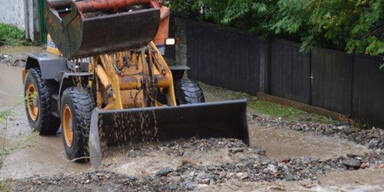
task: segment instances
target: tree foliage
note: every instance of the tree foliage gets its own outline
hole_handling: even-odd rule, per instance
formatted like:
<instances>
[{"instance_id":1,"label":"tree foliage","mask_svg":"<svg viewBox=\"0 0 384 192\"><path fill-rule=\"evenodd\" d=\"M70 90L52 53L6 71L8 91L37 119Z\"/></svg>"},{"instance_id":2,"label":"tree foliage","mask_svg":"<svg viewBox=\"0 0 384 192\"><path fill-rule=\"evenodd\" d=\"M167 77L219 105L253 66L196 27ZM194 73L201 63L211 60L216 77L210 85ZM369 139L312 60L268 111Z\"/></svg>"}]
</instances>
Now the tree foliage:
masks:
<instances>
[{"instance_id":1,"label":"tree foliage","mask_svg":"<svg viewBox=\"0 0 384 192\"><path fill-rule=\"evenodd\" d=\"M264 36L277 36L293 40L302 42L302 51L309 51L313 46L343 50L349 53L366 54L375 56L384 54L384 0L172 0L171 5L173 10L178 16L203 20L219 24L226 25L248 30L249 32L258 34Z\"/></svg>"}]
</instances>

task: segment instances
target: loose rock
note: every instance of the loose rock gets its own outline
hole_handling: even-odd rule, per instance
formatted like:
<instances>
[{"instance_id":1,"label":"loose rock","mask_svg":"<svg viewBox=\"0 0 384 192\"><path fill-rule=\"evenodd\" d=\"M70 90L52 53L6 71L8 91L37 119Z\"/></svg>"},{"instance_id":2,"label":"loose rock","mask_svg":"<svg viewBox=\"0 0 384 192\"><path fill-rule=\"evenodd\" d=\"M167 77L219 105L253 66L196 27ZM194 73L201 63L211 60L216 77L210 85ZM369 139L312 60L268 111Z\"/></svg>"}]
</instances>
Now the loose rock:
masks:
<instances>
[{"instance_id":1,"label":"loose rock","mask_svg":"<svg viewBox=\"0 0 384 192\"><path fill-rule=\"evenodd\" d=\"M344 165L349 168L358 169L361 167L361 162L359 160L353 159L347 159L343 161L343 165Z\"/></svg>"},{"instance_id":2,"label":"loose rock","mask_svg":"<svg viewBox=\"0 0 384 192\"><path fill-rule=\"evenodd\" d=\"M170 167L166 167L160 170L161 171L156 172L156 176L160 177L161 176L166 176L174 170Z\"/></svg>"}]
</instances>

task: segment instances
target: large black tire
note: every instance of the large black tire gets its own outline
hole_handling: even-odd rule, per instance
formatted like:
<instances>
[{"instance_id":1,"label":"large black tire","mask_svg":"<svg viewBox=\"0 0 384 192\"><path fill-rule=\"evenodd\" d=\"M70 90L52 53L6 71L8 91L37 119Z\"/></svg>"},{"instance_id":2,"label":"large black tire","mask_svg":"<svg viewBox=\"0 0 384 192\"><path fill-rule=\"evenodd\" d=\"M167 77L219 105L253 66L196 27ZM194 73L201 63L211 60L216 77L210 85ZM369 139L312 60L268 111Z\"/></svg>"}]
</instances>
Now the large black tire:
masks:
<instances>
[{"instance_id":1,"label":"large black tire","mask_svg":"<svg viewBox=\"0 0 384 192\"><path fill-rule=\"evenodd\" d=\"M55 134L58 129L60 124L60 119L52 115L52 99L51 95L54 93L55 85L52 83L42 79L40 70L37 68L32 68L28 70L25 83L24 96L26 100L25 105L28 120L32 128L37 131L42 135L50 135ZM36 114L35 118L32 118L31 114L28 110L28 101L27 96L28 88L32 85L38 94L36 94L37 98L36 103L39 109L37 114Z\"/></svg>"},{"instance_id":2,"label":"large black tire","mask_svg":"<svg viewBox=\"0 0 384 192\"><path fill-rule=\"evenodd\" d=\"M92 112L95 105L91 97L89 92L85 89L76 87L70 87L65 90L62 97L61 111L62 133L63 142L66 154L68 159L72 160L76 160L76 162L83 162L88 160L88 142L90 125ZM66 124L64 112L68 106L71 113L71 119L68 123L71 127L73 136L70 144L67 143L66 138L68 135L66 131Z\"/></svg>"},{"instance_id":3,"label":"large black tire","mask_svg":"<svg viewBox=\"0 0 384 192\"><path fill-rule=\"evenodd\" d=\"M188 104L203 103L205 102L205 98L202 90L197 82L187 79L181 79L175 82L175 94L177 102L179 105Z\"/></svg>"}]
</instances>

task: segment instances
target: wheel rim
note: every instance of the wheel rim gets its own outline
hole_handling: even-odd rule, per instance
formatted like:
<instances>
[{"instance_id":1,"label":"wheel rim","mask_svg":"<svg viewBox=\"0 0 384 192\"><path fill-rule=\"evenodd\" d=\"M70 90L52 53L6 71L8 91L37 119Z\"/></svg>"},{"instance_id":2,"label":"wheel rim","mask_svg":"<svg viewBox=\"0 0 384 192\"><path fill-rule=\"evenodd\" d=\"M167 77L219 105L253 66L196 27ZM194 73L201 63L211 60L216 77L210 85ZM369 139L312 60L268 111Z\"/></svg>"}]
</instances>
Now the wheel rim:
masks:
<instances>
[{"instance_id":1,"label":"wheel rim","mask_svg":"<svg viewBox=\"0 0 384 192\"><path fill-rule=\"evenodd\" d=\"M34 84L32 83L31 82L28 86L26 93L26 98L28 113L32 121L36 121L38 117L39 113L39 98L37 90Z\"/></svg>"},{"instance_id":2,"label":"wheel rim","mask_svg":"<svg viewBox=\"0 0 384 192\"><path fill-rule=\"evenodd\" d=\"M63 113L63 123L62 121L64 135L65 141L67 146L70 147L72 146L73 139L74 135L73 136L72 121L72 113L69 106L67 105L65 105Z\"/></svg>"}]
</instances>

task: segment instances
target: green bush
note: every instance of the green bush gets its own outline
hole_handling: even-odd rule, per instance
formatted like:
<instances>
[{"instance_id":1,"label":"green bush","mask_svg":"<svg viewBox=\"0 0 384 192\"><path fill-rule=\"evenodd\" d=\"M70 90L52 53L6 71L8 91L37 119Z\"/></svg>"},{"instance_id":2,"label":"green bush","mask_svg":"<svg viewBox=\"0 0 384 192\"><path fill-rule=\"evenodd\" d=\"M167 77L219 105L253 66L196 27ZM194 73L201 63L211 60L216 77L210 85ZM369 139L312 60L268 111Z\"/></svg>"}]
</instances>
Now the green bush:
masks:
<instances>
[{"instance_id":1,"label":"green bush","mask_svg":"<svg viewBox=\"0 0 384 192\"><path fill-rule=\"evenodd\" d=\"M364 54L375 56L384 54L384 0L173 0L171 3L172 9L177 16L188 18L195 18L223 25L226 25L246 30L264 37L272 36L276 36L300 42L302 43L302 51L308 51L313 47L329 48L334 49L343 50L349 53Z\"/></svg>"},{"instance_id":2,"label":"green bush","mask_svg":"<svg viewBox=\"0 0 384 192\"><path fill-rule=\"evenodd\" d=\"M25 40L24 35L24 31L23 31L12 25L8 24L4 24L0 23L0 45L10 45L14 46L23 45L28 45L29 43Z\"/></svg>"}]
</instances>

